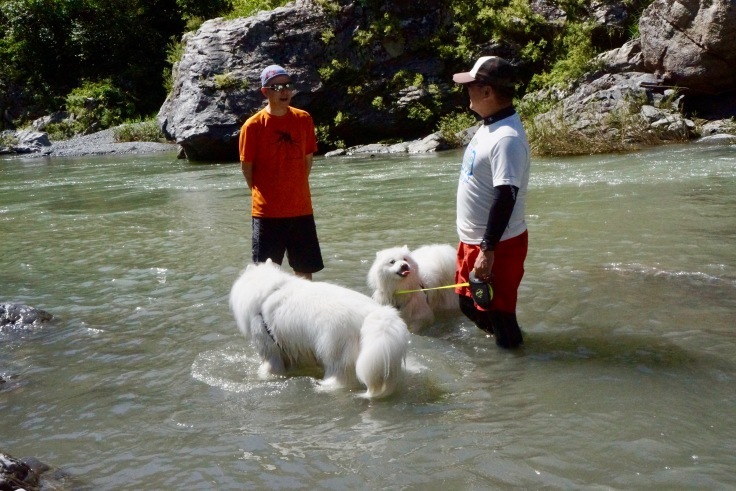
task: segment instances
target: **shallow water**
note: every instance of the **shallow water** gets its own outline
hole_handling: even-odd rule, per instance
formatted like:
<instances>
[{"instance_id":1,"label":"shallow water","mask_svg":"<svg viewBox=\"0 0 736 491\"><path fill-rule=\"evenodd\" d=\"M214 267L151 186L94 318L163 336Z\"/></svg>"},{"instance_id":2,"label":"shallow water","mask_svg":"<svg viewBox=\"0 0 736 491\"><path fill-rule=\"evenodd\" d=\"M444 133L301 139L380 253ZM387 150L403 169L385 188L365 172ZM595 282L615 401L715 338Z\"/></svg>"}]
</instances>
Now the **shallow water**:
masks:
<instances>
[{"instance_id":1,"label":"shallow water","mask_svg":"<svg viewBox=\"0 0 736 491\"><path fill-rule=\"evenodd\" d=\"M736 486L736 335L736 146L662 148L626 155L534 160L529 199L530 250L520 294L519 319L526 333L526 346L520 352L506 353L463 318L445 319L411 340L406 381L397 394L384 401L365 401L349 390L323 393L309 376L259 380L255 353L238 333L226 301L231 284L250 257L249 197L237 164L195 166L166 155L62 159L0 160L0 300L25 303L51 312L57 320L34 333L0 334L0 372L8 381L0 387L0 448L15 456L32 456L66 471L92 489L694 489L724 489ZM461 152L447 152L429 156L317 158L311 181L326 269L315 276L369 294L364 279L377 249L440 242L455 244L454 197Z\"/></svg>"}]
</instances>

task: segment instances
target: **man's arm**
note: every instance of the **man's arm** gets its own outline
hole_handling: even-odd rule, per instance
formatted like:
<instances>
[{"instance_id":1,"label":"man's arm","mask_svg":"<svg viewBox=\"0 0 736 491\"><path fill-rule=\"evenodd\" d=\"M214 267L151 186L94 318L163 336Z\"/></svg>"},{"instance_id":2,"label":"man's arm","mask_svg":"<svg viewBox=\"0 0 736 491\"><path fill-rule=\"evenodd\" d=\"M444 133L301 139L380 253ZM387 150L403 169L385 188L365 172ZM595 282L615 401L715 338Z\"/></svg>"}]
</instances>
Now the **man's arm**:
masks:
<instances>
[{"instance_id":1,"label":"man's arm","mask_svg":"<svg viewBox=\"0 0 736 491\"><path fill-rule=\"evenodd\" d=\"M493 188L492 200L486 229L483 239L486 250L481 252L478 256L474 265L475 272L480 278L485 280L490 277L495 257L494 251L496 245L500 240L510 220L516 200L518 189L516 186L506 185L502 185Z\"/></svg>"},{"instance_id":2,"label":"man's arm","mask_svg":"<svg viewBox=\"0 0 736 491\"><path fill-rule=\"evenodd\" d=\"M241 169L246 181L249 188L252 189L253 187L253 168L251 162L241 162Z\"/></svg>"},{"instance_id":3,"label":"man's arm","mask_svg":"<svg viewBox=\"0 0 736 491\"><path fill-rule=\"evenodd\" d=\"M496 245L500 240L509 223L515 204L518 191L518 187L510 185L501 185L493 188L491 205L485 233L483 239L486 243L489 250L494 250Z\"/></svg>"},{"instance_id":4,"label":"man's arm","mask_svg":"<svg viewBox=\"0 0 736 491\"><path fill-rule=\"evenodd\" d=\"M309 176L310 175L313 163L313 154L311 153L306 155L305 156L305 160L307 171L307 176Z\"/></svg>"}]
</instances>

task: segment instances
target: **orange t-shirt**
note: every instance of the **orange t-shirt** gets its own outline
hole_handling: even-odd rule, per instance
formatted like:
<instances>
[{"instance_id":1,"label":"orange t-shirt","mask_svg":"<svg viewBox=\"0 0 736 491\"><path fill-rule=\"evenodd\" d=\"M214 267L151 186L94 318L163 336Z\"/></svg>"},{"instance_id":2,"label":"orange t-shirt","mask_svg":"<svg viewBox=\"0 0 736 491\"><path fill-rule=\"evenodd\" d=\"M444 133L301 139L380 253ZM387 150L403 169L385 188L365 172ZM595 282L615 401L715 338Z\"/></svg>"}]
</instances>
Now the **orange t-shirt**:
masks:
<instances>
[{"instance_id":1,"label":"orange t-shirt","mask_svg":"<svg viewBox=\"0 0 736 491\"><path fill-rule=\"evenodd\" d=\"M252 216L259 217L279 218L301 216L313 214L305 155L316 153L317 147L314 125L311 116L305 111L289 106L289 112L282 116L273 116L263 109L248 119L241 128L239 139L240 161L252 163Z\"/></svg>"}]
</instances>

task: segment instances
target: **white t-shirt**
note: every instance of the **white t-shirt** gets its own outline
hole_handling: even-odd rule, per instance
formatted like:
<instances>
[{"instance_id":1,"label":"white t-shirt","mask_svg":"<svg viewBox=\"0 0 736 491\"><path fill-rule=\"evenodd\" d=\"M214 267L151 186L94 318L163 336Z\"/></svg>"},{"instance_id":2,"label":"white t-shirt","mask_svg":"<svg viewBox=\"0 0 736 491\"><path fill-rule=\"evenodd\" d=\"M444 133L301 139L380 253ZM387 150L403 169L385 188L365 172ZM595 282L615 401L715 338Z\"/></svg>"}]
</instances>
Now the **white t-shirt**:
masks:
<instances>
[{"instance_id":1,"label":"white t-shirt","mask_svg":"<svg viewBox=\"0 0 736 491\"><path fill-rule=\"evenodd\" d=\"M526 229L525 208L530 167L530 153L528 141L519 116L515 114L489 125L484 125L479 128L466 149L462 164L457 195L457 227L459 240L467 244L479 244L485 232L489 216L491 201L491 191L494 186L505 185L515 186L519 189L513 211L508 226L502 236L501 241L521 235Z\"/></svg>"}]
</instances>

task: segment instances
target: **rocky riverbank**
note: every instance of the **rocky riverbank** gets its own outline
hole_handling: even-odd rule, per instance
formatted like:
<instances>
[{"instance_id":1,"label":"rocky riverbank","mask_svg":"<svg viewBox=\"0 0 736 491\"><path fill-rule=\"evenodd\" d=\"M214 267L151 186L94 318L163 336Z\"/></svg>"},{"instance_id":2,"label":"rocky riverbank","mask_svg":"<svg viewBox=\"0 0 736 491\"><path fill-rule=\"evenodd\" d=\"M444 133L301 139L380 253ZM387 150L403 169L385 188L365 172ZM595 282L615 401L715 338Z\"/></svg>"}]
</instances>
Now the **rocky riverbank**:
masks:
<instances>
[{"instance_id":1,"label":"rocky riverbank","mask_svg":"<svg viewBox=\"0 0 736 491\"><path fill-rule=\"evenodd\" d=\"M411 48L440 28L443 20L430 13L399 9L395 14L402 24L402 44L387 39L375 44L369 63L356 57L353 35L374 12L355 3L328 13L316 0L299 0L282 7L247 18L207 20L197 31L184 35L182 59L174 66L174 86L156 118L163 135L178 145L133 142L116 144L110 132L97 133L65 142L52 142L39 129L0 134L0 152L44 156L68 156L175 151L191 161L237 161L238 134L245 118L262 107L263 100L258 88L258 75L265 64L275 62L288 65L298 84L293 104L312 113L319 127L334 126L332 140L321 138L328 155L363 153L426 153L445 149L451 146L438 132L416 140L434 129L420 124L416 111L419 107L442 115L458 96L445 65L435 53ZM556 87L526 94L520 103L529 102L529 119L524 121L535 153L543 155L618 152L661 143L690 141L713 135L736 134L736 72L731 68L736 59L732 41L736 35L736 11L729 0L684 3L655 0L640 13L637 37L593 60L591 71L565 88ZM583 17L602 27L629 16L625 2L604 3ZM531 1L532 10L553 29L565 16L551 1ZM342 79L328 74L335 59L354 70L350 90L346 91ZM481 54L494 54L516 60L519 53L510 46L491 44L478 48ZM400 139L409 141L385 145L370 142ZM322 34L332 32L326 45ZM407 72L416 75L405 80Z\"/></svg>"},{"instance_id":2,"label":"rocky riverbank","mask_svg":"<svg viewBox=\"0 0 736 491\"><path fill-rule=\"evenodd\" d=\"M336 153L355 153L359 147L372 152L409 152L443 148L444 142L434 137L397 145L362 145L374 141L403 139L412 140L433 130L418 126L413 108L434 108L437 102L455 107L458 95L451 81L451 69L435 53L417 48L441 27L442 20L428 10L407 9L395 12L402 25L400 43L388 38L372 43L368 64L356 49L352 34L365 28L363 21L374 13L357 3L328 13L315 0L300 0L246 19L211 19L183 39L183 55L174 68L174 86L156 118L164 134L181 146L187 159L195 161L237 160L237 138L244 119L262 106L262 97L257 88L260 70L271 61L287 65L297 81L296 106L310 111L318 124L334 126L334 136L346 148ZM638 25L639 36L593 60L594 71L569 86L525 95L538 99L535 122L549 133L551 142L579 142L577 150L590 148L588 138L622 142L610 151L626 151L630 145L689 140L705 136L702 128L709 123L736 117L736 75L732 68L736 58L732 40L736 32L736 11L728 0L683 3L655 0L640 15ZM597 26L624 28L619 20L635 15L624 2L598 2L599 7L581 18ZM553 1L539 0L529 4L551 30L567 19ZM518 48L490 42L478 48L479 54L518 59ZM329 77L328 66L353 75L349 91L342 76ZM396 86L403 72L417 75ZM325 46L322 33L334 32ZM606 153L604 146L595 152Z\"/></svg>"},{"instance_id":3,"label":"rocky riverbank","mask_svg":"<svg viewBox=\"0 0 736 491\"><path fill-rule=\"evenodd\" d=\"M177 152L177 145L171 143L149 142L118 142L115 138L115 127L105 130L56 142L50 140L46 132L35 130L5 131L0 136L0 154L22 155L28 157L74 157L92 155L136 154L143 154L161 152Z\"/></svg>"}]
</instances>

